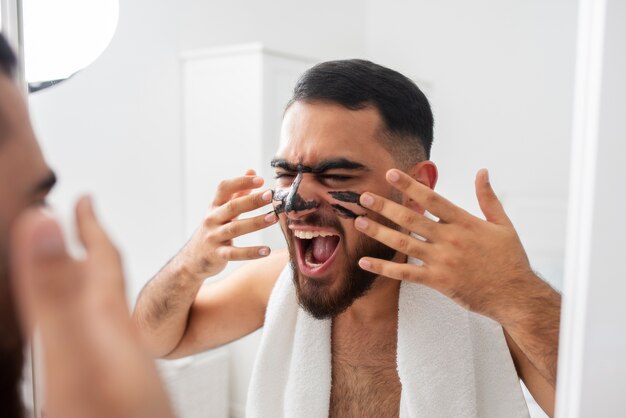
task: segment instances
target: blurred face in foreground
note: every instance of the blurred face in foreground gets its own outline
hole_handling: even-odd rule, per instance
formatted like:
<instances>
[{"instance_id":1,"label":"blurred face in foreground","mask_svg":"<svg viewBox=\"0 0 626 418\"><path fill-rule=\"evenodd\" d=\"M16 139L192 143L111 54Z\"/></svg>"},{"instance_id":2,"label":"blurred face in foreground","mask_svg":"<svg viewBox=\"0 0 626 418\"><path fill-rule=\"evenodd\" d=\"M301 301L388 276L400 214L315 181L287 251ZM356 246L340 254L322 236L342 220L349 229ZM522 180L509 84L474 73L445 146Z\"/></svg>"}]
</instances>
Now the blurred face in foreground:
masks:
<instances>
[{"instance_id":1,"label":"blurred face in foreground","mask_svg":"<svg viewBox=\"0 0 626 418\"><path fill-rule=\"evenodd\" d=\"M56 178L45 162L29 121L25 103L18 89L9 77L0 73L0 357L2 373L9 379L17 382L21 374L23 351L23 343L16 316L14 302L11 296L8 261L9 245L9 232L13 223L24 210L35 205L42 205ZM16 390L17 386L6 390Z\"/></svg>"}]
</instances>

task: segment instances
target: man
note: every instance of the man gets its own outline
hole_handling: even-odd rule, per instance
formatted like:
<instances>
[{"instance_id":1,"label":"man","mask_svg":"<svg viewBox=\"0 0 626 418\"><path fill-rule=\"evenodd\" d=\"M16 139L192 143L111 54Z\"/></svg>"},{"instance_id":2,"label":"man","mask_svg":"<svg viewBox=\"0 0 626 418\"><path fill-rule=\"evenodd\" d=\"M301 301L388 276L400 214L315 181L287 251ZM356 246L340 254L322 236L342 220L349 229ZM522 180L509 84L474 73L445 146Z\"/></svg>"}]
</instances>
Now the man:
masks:
<instances>
[{"instance_id":1,"label":"man","mask_svg":"<svg viewBox=\"0 0 626 418\"><path fill-rule=\"evenodd\" d=\"M131 322L125 298L122 271L119 255L95 217L90 200L84 197L76 206L77 229L86 252L85 260L75 260L68 255L59 225L44 209L46 197L57 179L45 162L30 125L23 97L11 79L15 66L15 58L4 38L0 35L0 368L0 406L3 417L22 417L24 413L20 397L19 385L23 364L24 342L36 324L41 336L45 369L45 416L50 417L173 417L153 364L139 342L138 335Z\"/></svg>"},{"instance_id":2,"label":"man","mask_svg":"<svg viewBox=\"0 0 626 418\"><path fill-rule=\"evenodd\" d=\"M490 186L487 170L481 170L476 177L476 194L486 220L478 219L434 193L438 169L429 159L434 120L427 99L410 80L396 72L366 61L353 60L322 63L307 71L298 82L284 115L280 148L272 164L276 171L275 190L251 193L264 182L253 173L221 183L203 223L179 253L144 287L133 315L155 356L170 358L186 356L236 340L262 326L274 298L272 290L284 273L291 276L298 304L319 321L331 321L331 379L328 407L329 416L398 416L404 394L398 373L399 297L402 283L419 283L436 290L475 314L476 322L485 316L499 323L505 331L496 338L505 339L516 370L542 408L551 415L554 407L560 304L560 296L532 272L516 232ZM270 226L279 221L289 249L269 255L268 247L235 248L232 240L237 237ZM203 280L221 272L229 260L256 259L223 280L202 287ZM238 219L243 214L273 201L275 212L247 219ZM277 401L275 417L285 413L281 401ZM454 375L443 367L442 376Z\"/></svg>"}]
</instances>

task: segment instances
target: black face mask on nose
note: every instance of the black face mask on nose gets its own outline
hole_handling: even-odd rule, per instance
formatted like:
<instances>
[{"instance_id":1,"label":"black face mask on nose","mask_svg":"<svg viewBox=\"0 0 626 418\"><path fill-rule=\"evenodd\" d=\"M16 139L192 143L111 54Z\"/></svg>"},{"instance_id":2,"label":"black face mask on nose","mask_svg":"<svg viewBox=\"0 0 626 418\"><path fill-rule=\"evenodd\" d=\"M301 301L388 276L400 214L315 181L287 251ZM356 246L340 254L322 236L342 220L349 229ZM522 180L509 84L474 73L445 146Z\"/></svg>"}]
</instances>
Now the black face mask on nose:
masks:
<instances>
[{"instance_id":1,"label":"black face mask on nose","mask_svg":"<svg viewBox=\"0 0 626 418\"><path fill-rule=\"evenodd\" d=\"M272 198L275 213L278 215L285 212L296 212L319 208L321 203L314 201L307 201L297 192L303 176L301 171L296 177L290 189L288 190L275 190ZM360 194L352 191L329 191L328 194L335 200L348 203L356 204L361 206L359 202ZM353 219L359 216L365 216L367 213L358 214L340 204L332 204L331 206L337 215L344 218Z\"/></svg>"},{"instance_id":2,"label":"black face mask on nose","mask_svg":"<svg viewBox=\"0 0 626 418\"><path fill-rule=\"evenodd\" d=\"M316 201L307 201L298 194L298 190L303 177L303 172L299 171L291 187L288 191L284 190L275 191L273 198L274 208L277 215L284 212L295 212L318 208L321 205Z\"/></svg>"}]
</instances>

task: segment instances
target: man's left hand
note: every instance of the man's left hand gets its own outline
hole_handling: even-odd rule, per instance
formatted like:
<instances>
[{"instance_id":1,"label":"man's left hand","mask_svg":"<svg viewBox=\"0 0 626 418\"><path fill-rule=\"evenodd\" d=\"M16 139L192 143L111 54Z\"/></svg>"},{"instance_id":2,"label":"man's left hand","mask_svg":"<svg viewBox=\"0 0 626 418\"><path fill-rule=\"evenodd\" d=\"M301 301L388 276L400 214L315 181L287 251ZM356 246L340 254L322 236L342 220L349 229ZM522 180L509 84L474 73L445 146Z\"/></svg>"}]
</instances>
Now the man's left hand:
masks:
<instances>
[{"instance_id":1,"label":"man's left hand","mask_svg":"<svg viewBox=\"0 0 626 418\"><path fill-rule=\"evenodd\" d=\"M389 183L404 194L409 204L405 206L372 193L363 193L359 202L368 209L392 221L405 231L398 231L382 225L368 217L360 217L355 220L356 228L371 237L406 255L423 261L423 265L398 263L364 256L359 262L360 268L391 278L421 283L437 290L468 309L491 317L501 322L505 320L508 297L515 294L525 282L539 280L531 270L528 259L516 231L489 183L487 170L478 171L475 184L478 201L486 221L474 216L444 198L400 170L395 169L387 171L386 178ZM437 217L439 222L423 215L423 209ZM425 241L407 234L406 230L421 236Z\"/></svg>"}]
</instances>

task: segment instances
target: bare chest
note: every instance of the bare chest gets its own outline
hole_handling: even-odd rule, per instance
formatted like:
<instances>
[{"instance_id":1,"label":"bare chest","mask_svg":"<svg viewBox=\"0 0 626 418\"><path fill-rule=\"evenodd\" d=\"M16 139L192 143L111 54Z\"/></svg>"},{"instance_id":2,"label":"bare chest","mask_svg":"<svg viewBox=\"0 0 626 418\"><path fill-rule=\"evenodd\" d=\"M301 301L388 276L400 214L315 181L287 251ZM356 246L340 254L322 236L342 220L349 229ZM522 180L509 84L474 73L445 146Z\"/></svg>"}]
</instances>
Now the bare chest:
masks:
<instances>
[{"instance_id":1,"label":"bare chest","mask_svg":"<svg viewBox=\"0 0 626 418\"><path fill-rule=\"evenodd\" d=\"M367 329L358 329L334 326L332 342L332 379L330 409L330 417L398 417L401 387L396 366L396 350L397 334L394 325L387 328Z\"/></svg>"}]
</instances>

